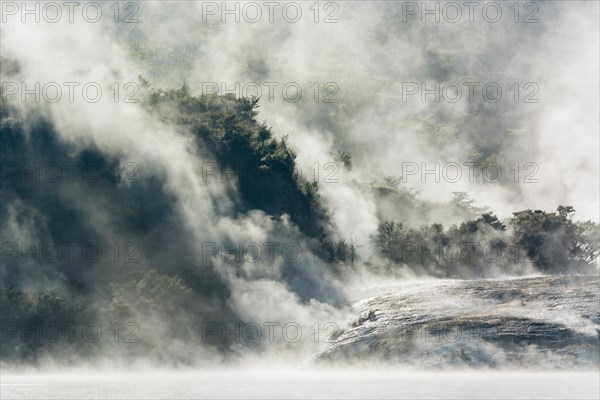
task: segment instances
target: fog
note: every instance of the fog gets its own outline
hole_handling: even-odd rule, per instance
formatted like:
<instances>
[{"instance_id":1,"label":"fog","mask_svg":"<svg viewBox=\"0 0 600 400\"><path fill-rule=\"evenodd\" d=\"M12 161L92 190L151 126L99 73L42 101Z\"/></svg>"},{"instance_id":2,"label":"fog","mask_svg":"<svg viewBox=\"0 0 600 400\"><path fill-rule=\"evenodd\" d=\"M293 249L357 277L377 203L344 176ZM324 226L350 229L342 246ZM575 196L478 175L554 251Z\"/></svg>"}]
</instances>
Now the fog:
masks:
<instances>
[{"instance_id":1,"label":"fog","mask_svg":"<svg viewBox=\"0 0 600 400\"><path fill-rule=\"evenodd\" d=\"M470 11L461 5L461 18L448 17L443 2L333 2L316 4L296 3L289 15L257 3L262 13L256 23L246 3L227 3L240 15L222 13L225 3L143 1L118 4L119 23L108 3L101 3L102 18L90 23L77 8L70 22L67 8L56 23L21 14L26 4L46 11L40 3L3 2L1 60L4 144L3 161L19 163L22 186L2 182L1 233L3 245L2 290L53 291L70 307L103 327L102 341L74 346L64 341L25 352L18 346L3 351L3 368L61 368L66 365L94 368L189 368L287 368L310 365L361 317L360 302L392 291L411 293L404 285L433 284L414 308L424 315L432 303L445 316L479 301L478 297L439 298L440 270L406 263L390 269L373 243L383 222L393 220L415 229L430 224L459 225L490 210L507 224L514 212L529 209L552 212L562 205L574 207L574 222L599 222L600 119L598 2L517 2L519 13L502 2L498 21L482 13L483 4ZM178 89L185 85L191 96L234 93L235 97L259 96L257 120L264 123L295 152L295 167L304 183L316 181L325 219L315 222L322 232L312 235L288 214L248 206L243 187L223 176L225 168L210 169L222 156L196 137L197 129L173 122L182 111L169 103L150 107L147 99L158 90ZM563 326L567 335L597 336L599 319L593 308L561 311L540 296L539 302L497 304L484 297L480 312L500 307L504 315L521 321L533 315L541 322ZM133 164L136 180L55 182L27 185L27 167L68 162L110 167ZM495 262L483 272L461 264L451 269L452 278L504 280L545 276L519 248L515 257ZM94 262L44 262L40 247L71 243L100 245L105 254ZM508 367L595 368L597 348L590 344L590 359L569 361L547 352ZM322 238L344 239L353 245L352 262L326 263L319 254ZM231 261L232 247L279 243L273 256ZM132 322L139 342L123 342L123 333L109 333L116 314L123 329ZM118 263L114 246L135 243L136 265L123 264L124 247ZM483 243L503 240L505 234L480 227L475 238ZM453 206L454 192L467 192L464 209ZM581 294L584 283L550 283ZM258 325L264 340L239 338ZM336 393L342 397L373 395L366 389ZM439 7L439 22L420 7ZM293 256L281 251L288 243L301 250ZM576 266L564 265L559 274L578 274ZM8 325L3 334L17 335L18 325ZM343 162L340 152L351 154L351 167ZM48 101L59 87L63 95L56 101ZM595 258L587 272L597 273L597 252ZM509 225L505 235L516 235L518 230ZM90 301L78 308L81 295ZM389 387L378 395L393 396ZM139 294L149 287L149 299ZM540 393L542 382L530 391ZM503 352L490 346L489 354ZM509 389L498 396L512 397Z\"/></svg>"}]
</instances>

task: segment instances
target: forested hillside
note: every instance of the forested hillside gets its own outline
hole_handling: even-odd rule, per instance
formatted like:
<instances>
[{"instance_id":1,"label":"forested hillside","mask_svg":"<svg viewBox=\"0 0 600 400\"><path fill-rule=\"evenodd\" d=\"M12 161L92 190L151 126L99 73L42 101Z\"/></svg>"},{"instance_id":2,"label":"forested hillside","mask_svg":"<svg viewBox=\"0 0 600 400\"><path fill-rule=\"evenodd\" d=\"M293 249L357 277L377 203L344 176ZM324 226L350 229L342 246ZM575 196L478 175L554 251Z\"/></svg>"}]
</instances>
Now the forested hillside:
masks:
<instances>
[{"instance_id":1,"label":"forested hillside","mask_svg":"<svg viewBox=\"0 0 600 400\"><path fill-rule=\"evenodd\" d=\"M136 169L138 165L104 152L91 143L76 147L64 141L50 118L41 112L24 114L8 104L2 103L0 141L2 164L2 298L0 303L3 322L19 326L83 324L93 321L129 321L144 316L141 328L153 334L126 350L139 356L160 345L167 335L171 344L165 351L179 354L174 362L190 362L192 357L170 347L202 342L202 321L210 320L245 321L232 306L232 278L222 272L224 268L239 277L267 276L277 270L285 286L303 303L344 304L344 297L336 288L366 269L383 275L409 269L415 275L451 278L478 278L529 273L552 274L597 273L598 243L598 223L572 221L573 207L559 206L557 211L516 210L511 219L499 220L490 209L475 206L466 193L457 193L449 203L425 201L392 177L362 184L375 200L382 218L369 243L356 243L351 231L343 238L333 233L330 220L337 210L326 207L319 197L319 183L297 174L295 149L283 138L277 139L266 122L258 122L260 100L213 95L192 96L187 85L171 90L152 89L147 81L141 81L145 94L142 104L145 111L186 140L190 152L202 158L203 163L189 168L207 185L224 183L231 206L226 212L241 225L245 218L256 218L287 241L295 241L306 254L293 260L279 254L276 261L253 264L246 258L221 250L217 257L206 257L204 243L196 242L187 229L163 174ZM2 345L2 358L34 361L73 343L65 336L55 342L24 341L17 334ZM412 221L426 220L442 210L451 212L463 222L447 227L437 223L408 228L402 220L385 220L383 210L392 207ZM59 358L90 357L117 344L109 342L101 346L75 337L76 350L65 353ZM50 179L35 170L56 163L77 166L71 179ZM331 154L348 169L353 165L350 153ZM362 260L355 251L360 245L372 249L372 256ZM212 346L223 351L230 343L215 339ZM82 171L94 171L94 178L77 175ZM109 216L101 225L94 216Z\"/></svg>"}]
</instances>

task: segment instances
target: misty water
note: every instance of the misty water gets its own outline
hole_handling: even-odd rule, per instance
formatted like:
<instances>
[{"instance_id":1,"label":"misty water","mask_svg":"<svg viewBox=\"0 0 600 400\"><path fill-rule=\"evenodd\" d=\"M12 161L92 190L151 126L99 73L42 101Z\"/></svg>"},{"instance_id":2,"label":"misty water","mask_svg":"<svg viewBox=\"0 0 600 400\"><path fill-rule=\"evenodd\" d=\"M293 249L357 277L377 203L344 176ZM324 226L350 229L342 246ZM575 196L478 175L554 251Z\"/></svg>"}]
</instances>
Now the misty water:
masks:
<instances>
[{"instance_id":1,"label":"misty water","mask_svg":"<svg viewBox=\"0 0 600 400\"><path fill-rule=\"evenodd\" d=\"M77 373L34 375L3 375L1 397L6 400L35 399L172 399L316 399L326 398L347 399L363 399L367 398L388 399L434 398L445 399L513 399L517 398L540 399L554 398L561 399L598 399L599 383L597 373L474 372L434 373L427 372L359 371L283 371L279 370L250 372L246 370L216 371L200 371L125 373L120 374L112 373L83 374Z\"/></svg>"},{"instance_id":2,"label":"misty water","mask_svg":"<svg viewBox=\"0 0 600 400\"><path fill-rule=\"evenodd\" d=\"M65 370L48 368L43 370L6 370L2 373L2 399L255 399L378 398L387 399L430 398L495 399L529 398L598 399L600 387L598 371L599 281L598 276L542 277L485 280L433 280L397 283L358 291L356 295L365 296L353 305L357 320L342 328L326 351L305 355L305 360L295 367L245 363L243 368L190 368L163 370L137 364L118 372L105 369Z\"/></svg>"}]
</instances>

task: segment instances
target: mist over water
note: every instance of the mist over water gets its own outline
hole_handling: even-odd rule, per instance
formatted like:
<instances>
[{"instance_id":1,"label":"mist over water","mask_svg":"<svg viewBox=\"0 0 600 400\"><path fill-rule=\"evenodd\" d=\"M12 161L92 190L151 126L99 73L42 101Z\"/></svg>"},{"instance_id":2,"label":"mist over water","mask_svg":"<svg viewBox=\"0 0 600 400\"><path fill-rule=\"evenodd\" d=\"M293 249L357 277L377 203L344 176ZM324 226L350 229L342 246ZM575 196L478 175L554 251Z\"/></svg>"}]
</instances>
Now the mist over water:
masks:
<instances>
[{"instance_id":1,"label":"mist over water","mask_svg":"<svg viewBox=\"0 0 600 400\"><path fill-rule=\"evenodd\" d=\"M596 397L598 392L600 312L598 306L600 106L598 2L449 2L250 2L144 1L65 4L2 2L0 152L2 164L0 194L1 280L3 397L10 398L187 398L366 397L389 398L438 397ZM466 374L444 374L466 370L482 374L471 392ZM137 373L127 383L105 372L114 369ZM242 393L228 387L231 376L250 391ZM542 371L547 374L515 375L513 369ZM433 369L441 375L415 373ZM444 382L427 390L429 381Z\"/></svg>"},{"instance_id":2,"label":"mist over water","mask_svg":"<svg viewBox=\"0 0 600 400\"><path fill-rule=\"evenodd\" d=\"M135 375L115 376L109 373L99 376L91 376L84 374L74 374L66 378L61 375L56 383L56 376L37 377L37 385L24 386L22 379L10 377L5 379L11 383L3 386L3 396L8 399L23 398L79 398L91 392L99 398L179 398L183 399L204 398L226 399L235 398L266 398L270 399L294 397L290 392L303 394L302 398L313 399L326 397L354 399L371 398L393 399L426 398L454 398L479 399L488 397L506 399L521 397L530 398L593 399L597 397L598 385L595 373L555 373L547 374L525 373L491 373L479 372L446 374L426 373L371 372L367 371L341 370L333 373L292 371L287 372L232 370L225 372L184 372L155 374L149 373ZM161 379L163 383L157 390L154 379ZM478 384L472 384L476 378Z\"/></svg>"}]
</instances>

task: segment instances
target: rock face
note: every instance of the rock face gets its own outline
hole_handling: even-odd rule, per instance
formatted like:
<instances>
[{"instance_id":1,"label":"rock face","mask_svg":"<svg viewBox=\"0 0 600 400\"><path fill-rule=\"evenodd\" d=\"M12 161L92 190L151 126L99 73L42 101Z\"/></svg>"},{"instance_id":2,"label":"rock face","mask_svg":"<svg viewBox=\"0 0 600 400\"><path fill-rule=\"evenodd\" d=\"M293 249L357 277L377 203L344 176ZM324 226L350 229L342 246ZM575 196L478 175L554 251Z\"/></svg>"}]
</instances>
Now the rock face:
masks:
<instances>
[{"instance_id":1,"label":"rock face","mask_svg":"<svg viewBox=\"0 0 600 400\"><path fill-rule=\"evenodd\" d=\"M355 307L360 316L349 328L340 334L330 348L316 357L318 362L333 360L355 363L371 363L388 362L415 367L473 366L542 368L547 369L598 368L600 320L599 298L600 284L598 276L575 276L569 277L546 276L520 279L464 281L439 281L389 288L384 293L357 303Z\"/></svg>"}]
</instances>

